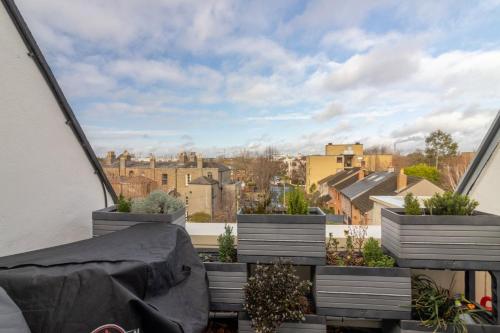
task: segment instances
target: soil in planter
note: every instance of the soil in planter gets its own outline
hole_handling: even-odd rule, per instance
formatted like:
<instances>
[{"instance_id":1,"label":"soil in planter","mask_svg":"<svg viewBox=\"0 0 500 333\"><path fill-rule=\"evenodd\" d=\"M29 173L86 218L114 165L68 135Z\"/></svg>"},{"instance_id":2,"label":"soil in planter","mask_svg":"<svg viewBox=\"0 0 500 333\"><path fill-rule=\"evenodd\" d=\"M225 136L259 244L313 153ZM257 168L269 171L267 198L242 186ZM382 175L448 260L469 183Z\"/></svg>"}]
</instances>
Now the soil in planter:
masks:
<instances>
[{"instance_id":1,"label":"soil in planter","mask_svg":"<svg viewBox=\"0 0 500 333\"><path fill-rule=\"evenodd\" d=\"M346 327L328 326L327 329L327 333L382 333L382 329L376 328L358 328Z\"/></svg>"},{"instance_id":2,"label":"soil in planter","mask_svg":"<svg viewBox=\"0 0 500 333\"><path fill-rule=\"evenodd\" d=\"M238 323L237 319L233 318L226 318L228 319L220 318L215 318L210 320L206 330L205 329L205 333L238 333Z\"/></svg>"}]
</instances>

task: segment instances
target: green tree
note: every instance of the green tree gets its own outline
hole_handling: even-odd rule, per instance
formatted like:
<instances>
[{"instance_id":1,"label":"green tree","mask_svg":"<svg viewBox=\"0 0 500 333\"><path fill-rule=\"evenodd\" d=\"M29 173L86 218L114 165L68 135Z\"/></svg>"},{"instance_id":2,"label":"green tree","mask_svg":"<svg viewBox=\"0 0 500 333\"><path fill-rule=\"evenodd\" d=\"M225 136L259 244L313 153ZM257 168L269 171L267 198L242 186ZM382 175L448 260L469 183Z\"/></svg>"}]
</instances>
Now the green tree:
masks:
<instances>
[{"instance_id":1,"label":"green tree","mask_svg":"<svg viewBox=\"0 0 500 333\"><path fill-rule=\"evenodd\" d=\"M438 182L440 178L440 174L439 170L435 167L429 166L423 163L418 164L414 165L404 168L404 173L409 176L413 176L426 179L432 182L436 183Z\"/></svg>"},{"instance_id":2,"label":"green tree","mask_svg":"<svg viewBox=\"0 0 500 333\"><path fill-rule=\"evenodd\" d=\"M425 152L427 156L435 161L435 167L438 168L439 166L439 161L440 157L456 156L458 148L458 144L455 142L450 134L440 130L436 130L429 135L425 138L426 148Z\"/></svg>"}]
</instances>

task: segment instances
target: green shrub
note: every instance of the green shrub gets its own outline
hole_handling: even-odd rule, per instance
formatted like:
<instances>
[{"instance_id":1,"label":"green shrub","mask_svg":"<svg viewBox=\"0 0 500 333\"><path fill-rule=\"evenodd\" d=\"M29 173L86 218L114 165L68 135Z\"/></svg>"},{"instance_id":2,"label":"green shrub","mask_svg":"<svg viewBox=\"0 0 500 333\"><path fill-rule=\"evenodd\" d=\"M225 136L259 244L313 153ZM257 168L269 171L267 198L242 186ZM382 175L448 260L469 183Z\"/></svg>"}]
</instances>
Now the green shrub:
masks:
<instances>
[{"instance_id":1,"label":"green shrub","mask_svg":"<svg viewBox=\"0 0 500 333\"><path fill-rule=\"evenodd\" d=\"M423 163L422 163L414 165L404 168L404 173L409 176L413 176L426 179L430 181L435 183L439 182L440 178L440 173L438 169L436 168Z\"/></svg>"},{"instance_id":2,"label":"green shrub","mask_svg":"<svg viewBox=\"0 0 500 333\"><path fill-rule=\"evenodd\" d=\"M382 250L378 241L371 236L365 243L363 249L363 256L365 265L369 267L392 267L396 264L393 258L389 256L384 254Z\"/></svg>"},{"instance_id":3,"label":"green shrub","mask_svg":"<svg viewBox=\"0 0 500 333\"><path fill-rule=\"evenodd\" d=\"M131 205L132 203L130 198L128 199L127 199L120 193L118 200L117 207L117 211L120 212L130 212L131 210Z\"/></svg>"},{"instance_id":4,"label":"green shrub","mask_svg":"<svg viewBox=\"0 0 500 333\"><path fill-rule=\"evenodd\" d=\"M140 198L132 200L131 212L136 213L168 214L172 213L184 207L184 205L182 201L160 190L152 192L145 198Z\"/></svg>"},{"instance_id":5,"label":"green shrub","mask_svg":"<svg viewBox=\"0 0 500 333\"><path fill-rule=\"evenodd\" d=\"M232 233L234 228L226 224L225 227L225 231L223 234L219 235L217 240L219 249L219 260L222 262L235 262L236 260L235 237Z\"/></svg>"},{"instance_id":6,"label":"green shrub","mask_svg":"<svg viewBox=\"0 0 500 333\"><path fill-rule=\"evenodd\" d=\"M419 202L417 198L411 193L407 193L404 199L404 206L405 214L408 215L421 215L422 211L421 211Z\"/></svg>"},{"instance_id":7,"label":"green shrub","mask_svg":"<svg viewBox=\"0 0 500 333\"><path fill-rule=\"evenodd\" d=\"M311 286L310 281L300 281L292 265L287 262L278 261L270 265L257 265L252 275L245 286L245 302L244 306L250 317L255 331L261 333L275 333L283 322L288 320L293 321L301 321L305 320L305 312L307 307L304 303L305 296L309 293Z\"/></svg>"},{"instance_id":8,"label":"green shrub","mask_svg":"<svg viewBox=\"0 0 500 333\"><path fill-rule=\"evenodd\" d=\"M294 191L289 192L287 205L288 203L287 210L288 214L297 215L303 215L308 214L308 203L303 192L299 189L294 187Z\"/></svg>"},{"instance_id":9,"label":"green shrub","mask_svg":"<svg viewBox=\"0 0 500 333\"><path fill-rule=\"evenodd\" d=\"M442 194L437 193L429 199L424 200L424 204L430 215L472 215L475 209L479 204L476 200L472 199L465 195L459 194L448 191Z\"/></svg>"},{"instance_id":10,"label":"green shrub","mask_svg":"<svg viewBox=\"0 0 500 333\"><path fill-rule=\"evenodd\" d=\"M194 222L211 222L211 215L203 212L198 212L189 216L189 221Z\"/></svg>"}]
</instances>

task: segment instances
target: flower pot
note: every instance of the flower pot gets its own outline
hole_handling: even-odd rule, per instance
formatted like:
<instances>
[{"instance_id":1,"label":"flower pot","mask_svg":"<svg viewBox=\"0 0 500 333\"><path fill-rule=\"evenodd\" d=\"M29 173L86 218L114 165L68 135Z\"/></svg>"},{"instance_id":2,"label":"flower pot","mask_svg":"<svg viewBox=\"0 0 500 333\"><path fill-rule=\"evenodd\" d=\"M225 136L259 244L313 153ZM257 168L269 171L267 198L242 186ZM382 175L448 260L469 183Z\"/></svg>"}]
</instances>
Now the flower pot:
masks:
<instances>
[{"instance_id":1,"label":"flower pot","mask_svg":"<svg viewBox=\"0 0 500 333\"><path fill-rule=\"evenodd\" d=\"M297 322L286 322L281 325L278 330L278 333L295 333L299 332L304 333L326 333L327 330L326 325L326 319L324 316L312 315L305 315L305 321ZM240 312L238 318L238 333L255 333L255 331L251 325L251 321L246 312Z\"/></svg>"},{"instance_id":2,"label":"flower pot","mask_svg":"<svg viewBox=\"0 0 500 333\"><path fill-rule=\"evenodd\" d=\"M243 288L247 281L247 265L242 263L205 262L204 263L209 283L210 305L210 310L215 311L241 311L243 308L244 296L244 292Z\"/></svg>"},{"instance_id":3,"label":"flower pot","mask_svg":"<svg viewBox=\"0 0 500 333\"><path fill-rule=\"evenodd\" d=\"M309 215L267 214L246 214L239 212L237 216L238 244L238 261L249 263L270 263L279 258L290 260L293 264L302 265L324 265L326 260L325 243L325 233L326 215L318 208L311 208Z\"/></svg>"},{"instance_id":4,"label":"flower pot","mask_svg":"<svg viewBox=\"0 0 500 333\"><path fill-rule=\"evenodd\" d=\"M127 213L117 212L116 205L92 212L93 232L93 236L95 237L124 229L139 223L170 223L179 225L185 228L185 208L182 208L170 214L154 214L132 213Z\"/></svg>"},{"instance_id":5,"label":"flower pot","mask_svg":"<svg viewBox=\"0 0 500 333\"><path fill-rule=\"evenodd\" d=\"M349 266L317 266L315 272L314 295L317 314L340 317L346 317L380 319L411 319L411 273L410 269L394 267L390 268L353 267Z\"/></svg>"},{"instance_id":6,"label":"flower pot","mask_svg":"<svg viewBox=\"0 0 500 333\"><path fill-rule=\"evenodd\" d=\"M392 254L400 267L470 270L500 270L500 216L493 215L477 212L470 216L405 215L403 209L382 209L382 245L385 250Z\"/></svg>"},{"instance_id":7,"label":"flower pot","mask_svg":"<svg viewBox=\"0 0 500 333\"><path fill-rule=\"evenodd\" d=\"M426 327L422 325L420 321L414 320L403 320L399 323L398 328L390 332L409 333L429 332L442 333L455 333L452 327L450 327L446 330L438 330L436 331L432 328ZM500 325L491 325L483 324L485 325L475 324L467 324L466 327L468 333L496 333L500 332Z\"/></svg>"}]
</instances>

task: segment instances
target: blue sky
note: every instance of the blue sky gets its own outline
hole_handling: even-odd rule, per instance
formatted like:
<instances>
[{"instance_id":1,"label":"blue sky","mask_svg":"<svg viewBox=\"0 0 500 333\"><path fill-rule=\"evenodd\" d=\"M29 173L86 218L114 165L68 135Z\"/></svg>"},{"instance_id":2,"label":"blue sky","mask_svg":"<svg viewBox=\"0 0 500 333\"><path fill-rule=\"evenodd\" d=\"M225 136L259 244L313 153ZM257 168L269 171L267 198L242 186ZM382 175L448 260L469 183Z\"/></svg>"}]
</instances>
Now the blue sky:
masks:
<instances>
[{"instance_id":1,"label":"blue sky","mask_svg":"<svg viewBox=\"0 0 500 333\"><path fill-rule=\"evenodd\" d=\"M166 155L185 149L201 152L206 156L237 153L243 149L258 150L270 145L285 153L321 153L326 142L361 142L368 146L397 144L398 150L407 151L423 147L423 137L436 128L451 132L463 151L476 149L500 105L500 1L254 1L70 0L17 0L18 4L95 150L102 155L105 151L126 149L144 155L151 153Z\"/></svg>"}]
</instances>

